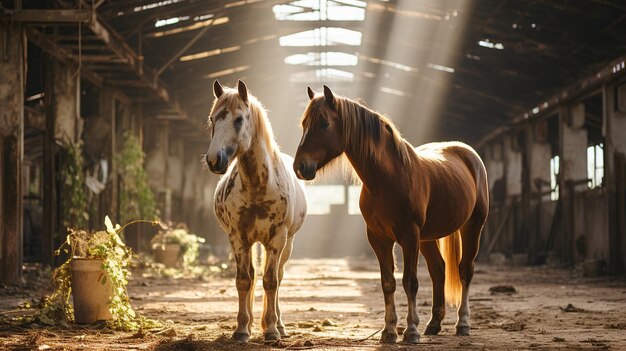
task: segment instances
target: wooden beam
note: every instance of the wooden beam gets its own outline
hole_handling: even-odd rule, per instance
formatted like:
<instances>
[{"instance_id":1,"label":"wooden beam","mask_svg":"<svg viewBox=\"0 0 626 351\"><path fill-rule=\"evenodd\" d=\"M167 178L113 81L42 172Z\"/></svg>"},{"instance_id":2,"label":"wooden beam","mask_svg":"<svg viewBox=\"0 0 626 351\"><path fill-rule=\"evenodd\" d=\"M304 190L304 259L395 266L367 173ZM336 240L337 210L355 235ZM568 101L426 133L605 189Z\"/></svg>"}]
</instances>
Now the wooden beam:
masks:
<instances>
[{"instance_id":1,"label":"wooden beam","mask_svg":"<svg viewBox=\"0 0 626 351\"><path fill-rule=\"evenodd\" d=\"M45 109L45 124L43 152L43 213L42 248L42 263L45 265L53 265L54 259L54 238L57 232L57 208L56 165L56 146L55 142L56 126L56 121L54 91L54 85L53 81L55 78L54 65L49 64L46 71L44 103Z\"/></svg>"},{"instance_id":2,"label":"wooden beam","mask_svg":"<svg viewBox=\"0 0 626 351\"><path fill-rule=\"evenodd\" d=\"M0 284L13 284L18 282L22 272L23 252L23 207L22 203L23 187L22 173L24 130L24 111L23 107L24 93L25 51L23 45L23 30L21 24L13 25L7 22L0 22L0 37L3 41L2 50L3 57L0 61L0 89L2 93L0 97L0 251Z\"/></svg>"},{"instance_id":3,"label":"wooden beam","mask_svg":"<svg viewBox=\"0 0 626 351\"><path fill-rule=\"evenodd\" d=\"M23 9L10 13L10 19L16 22L37 23L87 23L91 21L93 14L91 10L87 9L83 10L75 9Z\"/></svg>"}]
</instances>

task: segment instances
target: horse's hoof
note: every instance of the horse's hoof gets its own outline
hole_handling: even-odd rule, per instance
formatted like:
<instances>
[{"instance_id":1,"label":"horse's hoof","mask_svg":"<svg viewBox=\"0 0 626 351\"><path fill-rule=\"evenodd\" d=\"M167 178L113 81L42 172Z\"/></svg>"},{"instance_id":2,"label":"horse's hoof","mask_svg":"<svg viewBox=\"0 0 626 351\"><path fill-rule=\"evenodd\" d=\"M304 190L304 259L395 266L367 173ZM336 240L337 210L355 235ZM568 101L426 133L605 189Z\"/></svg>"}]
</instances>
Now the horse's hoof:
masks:
<instances>
[{"instance_id":1,"label":"horse's hoof","mask_svg":"<svg viewBox=\"0 0 626 351\"><path fill-rule=\"evenodd\" d=\"M438 335L438 334L441 330L441 326L437 325L427 325L427 327L424 333L426 335Z\"/></svg>"},{"instance_id":2,"label":"horse's hoof","mask_svg":"<svg viewBox=\"0 0 626 351\"><path fill-rule=\"evenodd\" d=\"M392 344L396 342L398 334L389 332L383 330L381 335L380 342L386 344Z\"/></svg>"},{"instance_id":3,"label":"horse's hoof","mask_svg":"<svg viewBox=\"0 0 626 351\"><path fill-rule=\"evenodd\" d=\"M420 340L420 338L419 333L415 332L405 332L403 335L403 342L405 343L414 344L418 344Z\"/></svg>"},{"instance_id":4,"label":"horse's hoof","mask_svg":"<svg viewBox=\"0 0 626 351\"><path fill-rule=\"evenodd\" d=\"M235 332L232 337L235 341L243 343L247 343L249 339L250 335L242 332Z\"/></svg>"},{"instance_id":5,"label":"horse's hoof","mask_svg":"<svg viewBox=\"0 0 626 351\"><path fill-rule=\"evenodd\" d=\"M456 329L456 335L459 336L469 336L470 334L470 327L468 326L457 326Z\"/></svg>"},{"instance_id":6,"label":"horse's hoof","mask_svg":"<svg viewBox=\"0 0 626 351\"><path fill-rule=\"evenodd\" d=\"M265 342L272 342L280 340L281 337L279 333L266 333L265 332L264 337Z\"/></svg>"},{"instance_id":7,"label":"horse's hoof","mask_svg":"<svg viewBox=\"0 0 626 351\"><path fill-rule=\"evenodd\" d=\"M279 332L279 333L282 338L286 338L289 337L289 334L286 332L284 327L279 327L277 328Z\"/></svg>"}]
</instances>

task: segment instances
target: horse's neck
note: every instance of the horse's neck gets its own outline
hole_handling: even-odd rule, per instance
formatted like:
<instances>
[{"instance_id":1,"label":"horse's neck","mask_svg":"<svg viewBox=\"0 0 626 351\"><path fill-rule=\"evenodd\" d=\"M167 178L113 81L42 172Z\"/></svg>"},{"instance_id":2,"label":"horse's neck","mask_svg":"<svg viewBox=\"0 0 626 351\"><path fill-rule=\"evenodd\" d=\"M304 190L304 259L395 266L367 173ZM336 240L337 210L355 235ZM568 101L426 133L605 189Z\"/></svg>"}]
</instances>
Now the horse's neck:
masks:
<instances>
[{"instance_id":1,"label":"horse's neck","mask_svg":"<svg viewBox=\"0 0 626 351\"><path fill-rule=\"evenodd\" d=\"M271 163L274 157L275 150L265 143L260 136L255 136L248 150L247 150L238 157L239 171L242 183L243 184L253 189L261 185L267 184L269 173L272 170Z\"/></svg>"},{"instance_id":2,"label":"horse's neck","mask_svg":"<svg viewBox=\"0 0 626 351\"><path fill-rule=\"evenodd\" d=\"M380 145L381 151L377 160L373 155L366 155L356 152L348 146L345 151L346 155L365 187L374 192L378 190L384 191L390 182L396 182L400 181L403 174L406 174L407 169L396 149L393 137L385 130L381 136ZM415 163L410 166L414 167Z\"/></svg>"}]
</instances>

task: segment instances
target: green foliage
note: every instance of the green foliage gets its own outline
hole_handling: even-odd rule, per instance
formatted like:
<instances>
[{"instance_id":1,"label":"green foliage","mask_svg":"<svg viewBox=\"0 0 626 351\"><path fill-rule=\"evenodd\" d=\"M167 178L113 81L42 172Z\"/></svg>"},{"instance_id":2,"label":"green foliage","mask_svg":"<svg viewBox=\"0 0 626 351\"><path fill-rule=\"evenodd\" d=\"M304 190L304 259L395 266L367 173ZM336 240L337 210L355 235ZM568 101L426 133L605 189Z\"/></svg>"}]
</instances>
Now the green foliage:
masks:
<instances>
[{"instance_id":1,"label":"green foliage","mask_svg":"<svg viewBox=\"0 0 626 351\"><path fill-rule=\"evenodd\" d=\"M55 325L68 326L73 320L73 309L70 302L72 273L71 268L71 262L74 257L94 259L99 259L103 261L102 269L106 272L102 279L102 284L109 280L113 289L111 298L109 302L109 310L112 316L112 320L108 321L108 326L116 330L130 331L136 330L140 327L148 328L157 326L158 322L153 321L137 316L132 307L126 289L130 272L128 268L132 255L132 250L124 244L119 235L122 229L118 224L114 227L107 215L105 221L106 231L99 231L90 235L83 230L68 229L66 240L56 252L57 256L62 251L69 255L68 260L53 272L53 283L55 288L52 294L44 298L40 308L34 316L35 320L47 325Z\"/></svg>"},{"instance_id":2,"label":"green foliage","mask_svg":"<svg viewBox=\"0 0 626 351\"><path fill-rule=\"evenodd\" d=\"M82 142L74 143L68 140L64 143L67 152L60 167L59 172L61 179L61 212L62 225L66 228L71 226L76 227L85 227L88 220L87 203L84 173L83 168Z\"/></svg>"},{"instance_id":3,"label":"green foliage","mask_svg":"<svg viewBox=\"0 0 626 351\"><path fill-rule=\"evenodd\" d=\"M185 225L181 224L174 228L169 227L166 229L160 230L151 241L152 248L155 249L166 244L180 244L181 248L179 255L183 258L183 267L188 267L196 263L197 257L198 259L199 244L205 242L205 239L194 234L189 233Z\"/></svg>"},{"instance_id":4,"label":"green foliage","mask_svg":"<svg viewBox=\"0 0 626 351\"><path fill-rule=\"evenodd\" d=\"M126 132L124 136L125 142L122 151L115 156L115 161L117 172L121 179L119 196L120 206L119 210L121 222L127 222L139 218L153 218L157 215L154 194L150 188L147 181L147 175L143 167L145 155L139 142L135 136L130 132Z\"/></svg>"}]
</instances>

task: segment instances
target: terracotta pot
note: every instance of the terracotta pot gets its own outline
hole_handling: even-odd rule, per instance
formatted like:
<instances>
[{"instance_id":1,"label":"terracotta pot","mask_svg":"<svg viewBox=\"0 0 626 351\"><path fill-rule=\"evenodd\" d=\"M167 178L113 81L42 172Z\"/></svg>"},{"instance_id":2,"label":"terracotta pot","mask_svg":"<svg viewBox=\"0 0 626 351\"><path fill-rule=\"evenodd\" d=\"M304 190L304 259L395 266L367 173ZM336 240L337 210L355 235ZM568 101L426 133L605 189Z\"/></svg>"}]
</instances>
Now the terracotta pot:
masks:
<instances>
[{"instance_id":1,"label":"terracotta pot","mask_svg":"<svg viewBox=\"0 0 626 351\"><path fill-rule=\"evenodd\" d=\"M102 268L103 261L96 259L73 258L71 263L72 275L72 291L74 307L74 317L76 323L92 323L101 320L108 320L112 319L109 309L109 303L112 293L112 287L107 274ZM103 285L102 281L104 276L108 277Z\"/></svg>"},{"instance_id":2,"label":"terracotta pot","mask_svg":"<svg viewBox=\"0 0 626 351\"><path fill-rule=\"evenodd\" d=\"M515 253L511 255L512 266L524 266L528 265L528 263L529 257L527 253Z\"/></svg>"},{"instance_id":3,"label":"terracotta pot","mask_svg":"<svg viewBox=\"0 0 626 351\"><path fill-rule=\"evenodd\" d=\"M602 260L591 259L585 261L582 263L583 271L583 276L588 277L597 277L602 276L606 274L607 268L606 262Z\"/></svg>"},{"instance_id":4,"label":"terracotta pot","mask_svg":"<svg viewBox=\"0 0 626 351\"><path fill-rule=\"evenodd\" d=\"M163 264L168 267L177 267L179 262L179 255L181 248L180 244L175 243L173 244L168 244L160 245L153 249L154 252L155 262Z\"/></svg>"}]
</instances>

